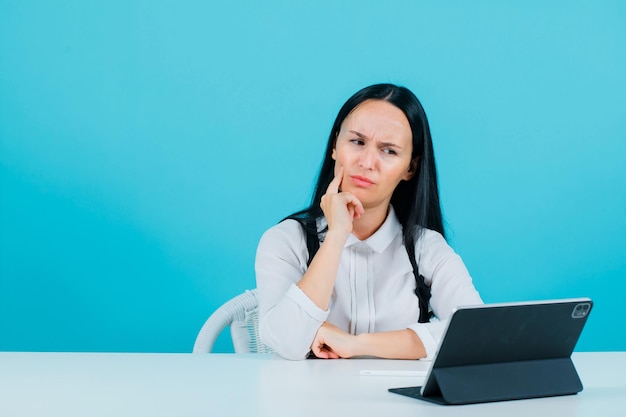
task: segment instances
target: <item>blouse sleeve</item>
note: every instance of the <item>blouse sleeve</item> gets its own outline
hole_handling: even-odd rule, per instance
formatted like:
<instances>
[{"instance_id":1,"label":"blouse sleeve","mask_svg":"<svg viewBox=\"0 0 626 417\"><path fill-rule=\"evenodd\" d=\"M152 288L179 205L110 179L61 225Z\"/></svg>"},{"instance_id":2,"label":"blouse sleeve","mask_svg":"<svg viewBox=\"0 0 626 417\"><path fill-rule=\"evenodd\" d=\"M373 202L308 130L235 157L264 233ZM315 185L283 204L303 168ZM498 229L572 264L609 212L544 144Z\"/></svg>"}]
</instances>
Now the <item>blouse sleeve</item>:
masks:
<instances>
[{"instance_id":1,"label":"blouse sleeve","mask_svg":"<svg viewBox=\"0 0 626 417\"><path fill-rule=\"evenodd\" d=\"M303 231L299 223L293 220L286 220L268 230L262 237L257 249L255 265L257 288L259 296L259 330L261 340L284 358L294 360L305 359L317 331L328 316L328 312L321 309L296 285L305 273L307 266L308 252Z\"/></svg>"},{"instance_id":2,"label":"blouse sleeve","mask_svg":"<svg viewBox=\"0 0 626 417\"><path fill-rule=\"evenodd\" d=\"M427 353L427 359L432 359L443 334L446 325L455 308L462 306L483 304L481 297L475 288L471 277L462 260L447 243L440 233L430 230L425 230L417 244L417 256L420 273L424 276L426 284L431 287L431 296L430 305L437 319L429 323L418 323L409 327L419 335Z\"/></svg>"}]
</instances>

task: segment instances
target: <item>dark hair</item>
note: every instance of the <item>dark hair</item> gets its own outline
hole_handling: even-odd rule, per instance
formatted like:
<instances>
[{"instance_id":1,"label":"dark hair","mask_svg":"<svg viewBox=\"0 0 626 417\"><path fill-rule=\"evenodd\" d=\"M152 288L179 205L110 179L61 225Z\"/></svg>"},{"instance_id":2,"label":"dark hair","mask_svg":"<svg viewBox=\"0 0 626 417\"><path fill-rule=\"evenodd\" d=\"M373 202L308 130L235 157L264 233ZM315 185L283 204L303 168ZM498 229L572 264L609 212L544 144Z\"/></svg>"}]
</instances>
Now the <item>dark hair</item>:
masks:
<instances>
[{"instance_id":1,"label":"dark hair","mask_svg":"<svg viewBox=\"0 0 626 417\"><path fill-rule=\"evenodd\" d=\"M349 98L341 108L333 124L328 140L324 158L318 178L311 204L308 208L295 213L285 218L299 220L303 225L312 224L311 221L324 215L319 204L334 176L334 161L332 155L338 133L345 118L358 106L367 100L384 100L402 110L409 122L412 133L412 164L416 164L416 173L407 181L401 181L392 194L391 202L402 226L404 242L407 247L414 248L416 237L416 229L421 230L422 227L434 230L445 236L440 203L436 167L432 142L428 121L424 110L418 98L407 88L390 84L376 84L362 89ZM316 234L317 230L310 230L310 226L306 228L308 234Z\"/></svg>"}]
</instances>

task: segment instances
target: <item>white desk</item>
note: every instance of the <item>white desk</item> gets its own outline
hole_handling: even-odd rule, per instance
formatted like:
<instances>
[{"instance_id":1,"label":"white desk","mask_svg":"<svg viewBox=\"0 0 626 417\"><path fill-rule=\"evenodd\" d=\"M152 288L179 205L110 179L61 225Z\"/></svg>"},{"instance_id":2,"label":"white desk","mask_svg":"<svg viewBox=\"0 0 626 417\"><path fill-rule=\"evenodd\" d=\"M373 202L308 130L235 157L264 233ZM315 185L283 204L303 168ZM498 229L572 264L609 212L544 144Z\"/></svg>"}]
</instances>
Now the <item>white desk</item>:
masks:
<instances>
[{"instance_id":1,"label":"white desk","mask_svg":"<svg viewBox=\"0 0 626 417\"><path fill-rule=\"evenodd\" d=\"M21 353L0 352L0 417L39 416L53 417L96 416L119 417L131 416L170 417L195 416L317 416L508 416L624 416L626 408L626 352L602 353L576 353L574 361L585 388L582 393L572 396L461 406L441 406L386 392L387 388L422 384L423 378L413 377L360 376L360 370L427 370L428 363L416 361L367 360L312 360L291 362L268 355L213 354L209 355L173 354Z\"/></svg>"}]
</instances>

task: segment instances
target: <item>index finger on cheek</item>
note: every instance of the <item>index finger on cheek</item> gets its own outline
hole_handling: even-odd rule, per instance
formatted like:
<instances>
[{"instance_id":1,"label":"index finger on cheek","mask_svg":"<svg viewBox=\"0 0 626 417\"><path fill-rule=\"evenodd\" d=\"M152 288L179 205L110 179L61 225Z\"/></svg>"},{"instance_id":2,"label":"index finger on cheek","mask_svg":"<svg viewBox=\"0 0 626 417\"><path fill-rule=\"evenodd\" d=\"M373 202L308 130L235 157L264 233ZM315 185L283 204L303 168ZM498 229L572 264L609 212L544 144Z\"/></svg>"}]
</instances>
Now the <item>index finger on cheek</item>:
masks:
<instances>
[{"instance_id":1,"label":"index finger on cheek","mask_svg":"<svg viewBox=\"0 0 626 417\"><path fill-rule=\"evenodd\" d=\"M337 193L339 192L339 188L341 184L343 175L343 167L340 167L338 173L336 170L335 176L331 182L330 183L327 189L327 193Z\"/></svg>"}]
</instances>

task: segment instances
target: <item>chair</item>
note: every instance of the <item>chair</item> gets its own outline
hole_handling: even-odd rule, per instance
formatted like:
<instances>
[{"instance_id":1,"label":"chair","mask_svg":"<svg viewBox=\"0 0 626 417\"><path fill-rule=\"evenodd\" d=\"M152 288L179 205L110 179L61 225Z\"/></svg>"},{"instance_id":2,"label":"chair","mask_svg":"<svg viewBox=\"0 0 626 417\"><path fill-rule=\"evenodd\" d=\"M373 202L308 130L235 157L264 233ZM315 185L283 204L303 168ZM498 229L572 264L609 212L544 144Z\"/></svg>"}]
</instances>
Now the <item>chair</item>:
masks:
<instances>
[{"instance_id":1,"label":"chair","mask_svg":"<svg viewBox=\"0 0 626 417\"><path fill-rule=\"evenodd\" d=\"M257 289L248 290L226 302L215 311L205 322L198 334L193 349L193 353L210 353L217 338L227 326L230 326L231 334L235 353L273 353L273 350L259 340L258 321L258 308Z\"/></svg>"}]
</instances>

